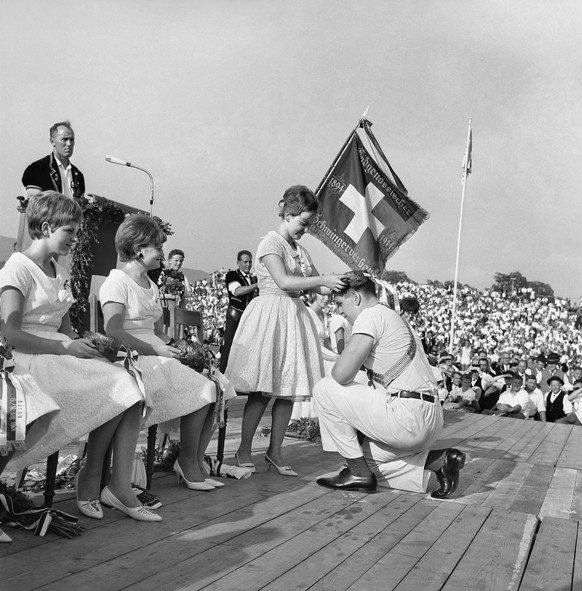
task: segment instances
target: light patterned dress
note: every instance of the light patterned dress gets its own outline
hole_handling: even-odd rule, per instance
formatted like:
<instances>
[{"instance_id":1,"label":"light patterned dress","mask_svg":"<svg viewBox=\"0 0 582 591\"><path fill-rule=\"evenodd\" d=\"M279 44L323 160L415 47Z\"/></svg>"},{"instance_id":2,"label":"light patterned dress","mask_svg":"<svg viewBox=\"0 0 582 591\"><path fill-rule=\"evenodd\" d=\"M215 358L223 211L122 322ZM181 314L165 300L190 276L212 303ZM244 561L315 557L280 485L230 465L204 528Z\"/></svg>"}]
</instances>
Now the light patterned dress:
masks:
<instances>
[{"instance_id":1,"label":"light patterned dress","mask_svg":"<svg viewBox=\"0 0 582 591\"><path fill-rule=\"evenodd\" d=\"M271 230L259 245L255 259L259 291L259 296L253 299L244 311L232 345L226 376L238 392L260 392L265 396L283 398L295 401L307 400L311 398L313 386L323 375L322 355L315 325L298 292L285 292L278 287L263 262L265 255L274 254L282 259L288 274L299 276L310 276L313 271L311 258L305 249L297 244L297 251L277 232Z\"/></svg>"},{"instance_id":2,"label":"light patterned dress","mask_svg":"<svg viewBox=\"0 0 582 591\"><path fill-rule=\"evenodd\" d=\"M8 466L13 471L40 461L79 437L88 433L144 399L134 379L125 370L104 359L83 359L68 355L30 354L15 349L13 354L16 365L14 371L17 376L29 374L34 378L44 393L54 400L61 410L53 416L48 426L42 417L27 435L27 451L16 453ZM0 293L9 286L19 290L25 297L21 330L48 340L71 341L70 337L59 332L62 321L73 301L70 289L70 276L62 266L53 260L56 278L48 277L32 260L22 253L14 253L0 271Z\"/></svg>"},{"instance_id":3,"label":"light patterned dress","mask_svg":"<svg viewBox=\"0 0 582 591\"><path fill-rule=\"evenodd\" d=\"M160 423L186 415L216 401L216 388L214 383L207 377L184 365L176 359L152 355L140 355L137 364L142 372L148 406L152 408L145 421L146 426ZM111 301L125 305L125 315L123 321L123 329L137 338L150 344L163 344L162 340L154 333L155 322L162 316L158 287L149 279L149 288L143 288L123 271L114 268L100 288L99 297L102 306ZM225 400L235 397L235 392L224 376L216 372L216 376L225 388Z\"/></svg>"}]
</instances>

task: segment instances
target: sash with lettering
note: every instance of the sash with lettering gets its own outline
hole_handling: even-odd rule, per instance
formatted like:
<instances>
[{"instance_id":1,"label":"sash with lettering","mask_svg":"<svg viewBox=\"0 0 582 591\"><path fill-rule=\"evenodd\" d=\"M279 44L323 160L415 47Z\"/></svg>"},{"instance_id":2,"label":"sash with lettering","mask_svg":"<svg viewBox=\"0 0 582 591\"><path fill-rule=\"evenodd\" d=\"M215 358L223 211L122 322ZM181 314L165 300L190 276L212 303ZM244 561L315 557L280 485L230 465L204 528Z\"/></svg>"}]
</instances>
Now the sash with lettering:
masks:
<instances>
[{"instance_id":1,"label":"sash with lettering","mask_svg":"<svg viewBox=\"0 0 582 591\"><path fill-rule=\"evenodd\" d=\"M430 215L425 210L408 197L407 190L392 168L371 130L371 123L363 118L348 139L316 191L320 205L318 222L310 227L310 231L352 269L366 271L381 278L387 261Z\"/></svg>"}]
</instances>

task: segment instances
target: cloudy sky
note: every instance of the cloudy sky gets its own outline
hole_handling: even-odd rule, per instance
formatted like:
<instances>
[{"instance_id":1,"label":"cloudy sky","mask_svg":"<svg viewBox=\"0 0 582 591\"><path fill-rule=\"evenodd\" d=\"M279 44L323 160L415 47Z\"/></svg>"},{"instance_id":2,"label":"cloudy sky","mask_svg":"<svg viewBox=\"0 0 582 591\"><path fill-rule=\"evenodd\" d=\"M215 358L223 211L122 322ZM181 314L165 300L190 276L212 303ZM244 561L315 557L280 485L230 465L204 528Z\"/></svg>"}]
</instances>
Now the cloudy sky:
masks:
<instances>
[{"instance_id":1,"label":"cloudy sky","mask_svg":"<svg viewBox=\"0 0 582 591\"><path fill-rule=\"evenodd\" d=\"M184 249L188 266L209 271L233 265L237 249L255 250L261 236L277 226L277 203L287 185L302 183L315 188L366 107L376 136L412 198L430 212L431 217L392 259L389 267L407 272L416 281L453 279L461 189L461 166L469 117L473 117L473 171L467 187L459 280L481 288L492 285L494 272L521 271L528 279L549 282L560 296L579 297L582 293L582 275L577 271L582 235L576 223L581 214L582 157L582 4L577 0L457 0L243 0L127 0L121 1L0 0L0 180L1 198L0 235L16 236L18 221L15 197L24 191L20 181L25 165L49 153L48 129L56 120L71 119L78 139L73 161L85 174L88 191L140 208L148 209L149 181L144 173L104 162L108 153L148 169L155 178L156 214L172 223L175 233L168 246ZM310 235L303 240L321 272L342 271L346 266Z\"/></svg>"}]
</instances>

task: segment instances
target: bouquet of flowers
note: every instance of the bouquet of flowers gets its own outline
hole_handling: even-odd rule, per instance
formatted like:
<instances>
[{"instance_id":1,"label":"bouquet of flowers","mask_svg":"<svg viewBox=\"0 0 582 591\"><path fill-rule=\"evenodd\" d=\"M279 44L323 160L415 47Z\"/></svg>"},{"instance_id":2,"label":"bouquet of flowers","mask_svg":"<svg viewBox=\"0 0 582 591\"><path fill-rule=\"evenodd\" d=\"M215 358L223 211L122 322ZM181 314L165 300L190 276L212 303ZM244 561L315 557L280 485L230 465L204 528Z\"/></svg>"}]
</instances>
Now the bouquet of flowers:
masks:
<instances>
[{"instance_id":1,"label":"bouquet of flowers","mask_svg":"<svg viewBox=\"0 0 582 591\"><path fill-rule=\"evenodd\" d=\"M8 360L12 359L12 351L13 347L5 342L3 338L0 337L0 370L4 361L4 360Z\"/></svg>"},{"instance_id":2,"label":"bouquet of flowers","mask_svg":"<svg viewBox=\"0 0 582 591\"><path fill-rule=\"evenodd\" d=\"M191 368L200 373L207 367L207 361L205 349L200 343L184 339L180 339L172 345L180 350L180 359L181 363Z\"/></svg>"},{"instance_id":3,"label":"bouquet of flowers","mask_svg":"<svg viewBox=\"0 0 582 591\"><path fill-rule=\"evenodd\" d=\"M185 278L183 272L172 269L164 269L160 275L158 282L160 290L163 294L172 295L183 295L185 290Z\"/></svg>"},{"instance_id":4,"label":"bouquet of flowers","mask_svg":"<svg viewBox=\"0 0 582 591\"><path fill-rule=\"evenodd\" d=\"M87 338L103 356L111 362L117 361L119 349L123 346L123 343L118 339L114 337L101 334L101 333L86 331L83 338Z\"/></svg>"}]
</instances>

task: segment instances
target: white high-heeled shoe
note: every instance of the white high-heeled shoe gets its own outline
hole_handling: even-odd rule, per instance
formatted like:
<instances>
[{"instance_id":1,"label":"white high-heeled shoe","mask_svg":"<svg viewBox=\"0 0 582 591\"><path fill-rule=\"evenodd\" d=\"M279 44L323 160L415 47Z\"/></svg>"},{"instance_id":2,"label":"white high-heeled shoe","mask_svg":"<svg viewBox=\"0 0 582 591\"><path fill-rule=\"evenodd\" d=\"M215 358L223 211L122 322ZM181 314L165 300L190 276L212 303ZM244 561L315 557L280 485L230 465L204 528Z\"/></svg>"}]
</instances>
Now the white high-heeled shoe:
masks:
<instances>
[{"instance_id":1,"label":"white high-heeled shoe","mask_svg":"<svg viewBox=\"0 0 582 591\"><path fill-rule=\"evenodd\" d=\"M1 530L0 531L0 543L8 543L12 542L12 539L6 534Z\"/></svg>"},{"instance_id":2,"label":"white high-heeled shoe","mask_svg":"<svg viewBox=\"0 0 582 591\"><path fill-rule=\"evenodd\" d=\"M126 506L114 495L107 485L101 492L100 499L103 504L117 509L124 513L131 518L138 521L157 522L162 521L162 517L149 509L142 505L135 508L131 508Z\"/></svg>"},{"instance_id":3,"label":"white high-heeled shoe","mask_svg":"<svg viewBox=\"0 0 582 591\"><path fill-rule=\"evenodd\" d=\"M265 453L265 461L268 467L268 471L272 467L274 467L280 475L293 477L297 477L298 473L293 470L290 466L279 466Z\"/></svg>"},{"instance_id":4,"label":"white high-heeled shoe","mask_svg":"<svg viewBox=\"0 0 582 591\"><path fill-rule=\"evenodd\" d=\"M207 478L206 477L205 482L210 484L211 485L216 488L223 487L224 485L224 483L213 479Z\"/></svg>"},{"instance_id":5,"label":"white high-heeled shoe","mask_svg":"<svg viewBox=\"0 0 582 591\"><path fill-rule=\"evenodd\" d=\"M177 459L174 464L173 468L178 478L178 485L183 480L188 489L193 490L199 490L203 491L214 490L215 486L214 486L207 480L199 482L195 481L188 481L185 477L183 471L178 462Z\"/></svg>"}]
</instances>

